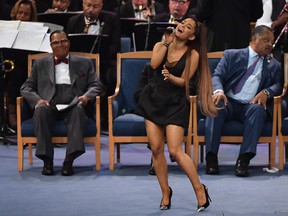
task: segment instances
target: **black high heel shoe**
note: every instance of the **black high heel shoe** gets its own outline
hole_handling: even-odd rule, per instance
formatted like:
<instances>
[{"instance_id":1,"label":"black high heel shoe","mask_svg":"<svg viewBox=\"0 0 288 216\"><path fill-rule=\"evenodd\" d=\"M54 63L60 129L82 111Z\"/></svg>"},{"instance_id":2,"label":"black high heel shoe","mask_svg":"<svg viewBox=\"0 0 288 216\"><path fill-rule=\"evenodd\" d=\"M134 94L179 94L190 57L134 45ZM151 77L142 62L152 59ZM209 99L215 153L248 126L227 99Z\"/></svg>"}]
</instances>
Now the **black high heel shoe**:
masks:
<instances>
[{"instance_id":1,"label":"black high heel shoe","mask_svg":"<svg viewBox=\"0 0 288 216\"><path fill-rule=\"evenodd\" d=\"M169 186L170 191L169 202L167 205L161 205L160 203L160 210L166 210L170 209L171 205L171 199L173 192L171 187Z\"/></svg>"},{"instance_id":2,"label":"black high heel shoe","mask_svg":"<svg viewBox=\"0 0 288 216\"><path fill-rule=\"evenodd\" d=\"M203 184L202 184L204 188L206 198L206 202L202 205L200 206L198 205L197 213L198 212L200 212L207 208L210 204L211 201L212 203L212 201L208 193L208 188Z\"/></svg>"}]
</instances>

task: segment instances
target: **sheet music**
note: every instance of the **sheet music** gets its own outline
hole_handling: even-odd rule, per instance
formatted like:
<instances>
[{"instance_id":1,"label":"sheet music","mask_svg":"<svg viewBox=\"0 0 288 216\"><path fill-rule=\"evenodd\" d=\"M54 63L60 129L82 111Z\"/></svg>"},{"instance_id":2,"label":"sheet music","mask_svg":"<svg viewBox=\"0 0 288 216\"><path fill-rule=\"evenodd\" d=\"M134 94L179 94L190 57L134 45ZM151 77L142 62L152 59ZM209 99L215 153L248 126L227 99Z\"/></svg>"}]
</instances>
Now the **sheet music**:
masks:
<instances>
[{"instance_id":1,"label":"sheet music","mask_svg":"<svg viewBox=\"0 0 288 216\"><path fill-rule=\"evenodd\" d=\"M50 34L48 33L46 33L44 37L43 41L39 49L39 51L45 52L52 53L52 49L50 45Z\"/></svg>"},{"instance_id":2,"label":"sheet music","mask_svg":"<svg viewBox=\"0 0 288 216\"><path fill-rule=\"evenodd\" d=\"M80 103L82 103L78 101L78 97L77 96L68 104L57 104L56 107L58 111L61 111L67 109L76 105Z\"/></svg>"},{"instance_id":3,"label":"sheet music","mask_svg":"<svg viewBox=\"0 0 288 216\"><path fill-rule=\"evenodd\" d=\"M38 51L39 50L45 35L45 33L39 32L23 31L19 31L19 32L15 41L12 47L12 48L19 49L27 50Z\"/></svg>"},{"instance_id":4,"label":"sheet music","mask_svg":"<svg viewBox=\"0 0 288 216\"><path fill-rule=\"evenodd\" d=\"M0 20L0 29L3 30L17 30L19 27L21 21L17 20L13 21L10 21Z\"/></svg>"},{"instance_id":5,"label":"sheet music","mask_svg":"<svg viewBox=\"0 0 288 216\"><path fill-rule=\"evenodd\" d=\"M17 36L18 32L18 30L2 30L1 28L0 33L0 48L11 48Z\"/></svg>"},{"instance_id":6,"label":"sheet music","mask_svg":"<svg viewBox=\"0 0 288 216\"><path fill-rule=\"evenodd\" d=\"M38 22L33 22L21 21L20 25L19 26L18 30L22 30L38 32L42 32L47 33L49 29L49 27L45 26L44 27L44 23Z\"/></svg>"}]
</instances>

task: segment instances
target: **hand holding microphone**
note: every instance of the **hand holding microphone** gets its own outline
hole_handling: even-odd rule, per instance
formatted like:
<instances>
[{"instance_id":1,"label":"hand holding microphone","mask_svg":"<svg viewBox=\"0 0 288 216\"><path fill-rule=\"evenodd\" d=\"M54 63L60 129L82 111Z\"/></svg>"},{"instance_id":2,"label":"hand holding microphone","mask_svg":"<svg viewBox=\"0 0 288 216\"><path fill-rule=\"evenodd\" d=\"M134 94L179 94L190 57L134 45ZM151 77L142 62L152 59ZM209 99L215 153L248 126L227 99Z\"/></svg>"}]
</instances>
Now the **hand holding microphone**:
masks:
<instances>
[{"instance_id":1,"label":"hand holding microphone","mask_svg":"<svg viewBox=\"0 0 288 216\"><path fill-rule=\"evenodd\" d=\"M171 34L175 32L175 28L170 26L165 29L163 31L164 34Z\"/></svg>"},{"instance_id":2,"label":"hand holding microphone","mask_svg":"<svg viewBox=\"0 0 288 216\"><path fill-rule=\"evenodd\" d=\"M171 43L172 43L174 39L174 35L175 29L174 27L167 27L164 32L164 46L166 46L168 48Z\"/></svg>"}]
</instances>

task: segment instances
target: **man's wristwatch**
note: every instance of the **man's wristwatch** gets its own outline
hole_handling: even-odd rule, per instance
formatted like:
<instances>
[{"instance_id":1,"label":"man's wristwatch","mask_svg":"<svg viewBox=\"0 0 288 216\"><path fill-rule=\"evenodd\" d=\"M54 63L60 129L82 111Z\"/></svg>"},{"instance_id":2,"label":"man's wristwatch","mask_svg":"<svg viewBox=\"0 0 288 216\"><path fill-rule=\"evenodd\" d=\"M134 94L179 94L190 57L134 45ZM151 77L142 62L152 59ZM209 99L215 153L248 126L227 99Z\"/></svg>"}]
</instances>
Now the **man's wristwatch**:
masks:
<instances>
[{"instance_id":1,"label":"man's wristwatch","mask_svg":"<svg viewBox=\"0 0 288 216\"><path fill-rule=\"evenodd\" d=\"M268 99L270 96L270 95L269 91L265 89L266 90L262 90L262 91L267 97Z\"/></svg>"}]
</instances>

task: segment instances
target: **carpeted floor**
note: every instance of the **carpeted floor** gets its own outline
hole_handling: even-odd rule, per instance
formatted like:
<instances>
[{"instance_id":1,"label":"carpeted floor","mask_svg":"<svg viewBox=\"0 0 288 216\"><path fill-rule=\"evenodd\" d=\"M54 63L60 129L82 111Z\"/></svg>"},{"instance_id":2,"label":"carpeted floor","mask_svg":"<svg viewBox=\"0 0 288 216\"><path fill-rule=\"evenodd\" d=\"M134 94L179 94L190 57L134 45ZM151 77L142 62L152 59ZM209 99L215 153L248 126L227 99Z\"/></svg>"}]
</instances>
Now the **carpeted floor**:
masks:
<instances>
[{"instance_id":1,"label":"carpeted floor","mask_svg":"<svg viewBox=\"0 0 288 216\"><path fill-rule=\"evenodd\" d=\"M288 176L287 165L284 171L277 173L268 173L263 171L268 162L268 156L267 145L258 145L258 155L251 161L250 172L251 176L247 178L239 178L234 175L234 164L238 154L239 146L235 145L220 145L219 159L221 174L216 176L211 176L204 173L205 164L199 165L199 175L202 182L208 186L212 204L205 212L200 213L196 212L197 203L190 182L176 164L169 161L167 150L166 154L169 164L169 183L173 189L172 206L169 211L160 211L159 206L161 195L159 186L156 177L148 175L151 153L144 144L122 145L121 150L121 163L117 165L115 171L109 172L108 143L108 135L101 135L101 171L97 172L94 168L95 162L93 145L86 145L86 153L75 161L75 176L65 177L60 174L66 147L55 147L55 166L56 176L41 176L42 162L35 157L32 167L28 163L26 151L25 155L24 172L17 172L17 145L7 144L0 143L0 216L91 216L116 216L120 215L135 216L148 216L161 215L170 216L206 215L249 216L288 215Z\"/></svg>"}]
</instances>

